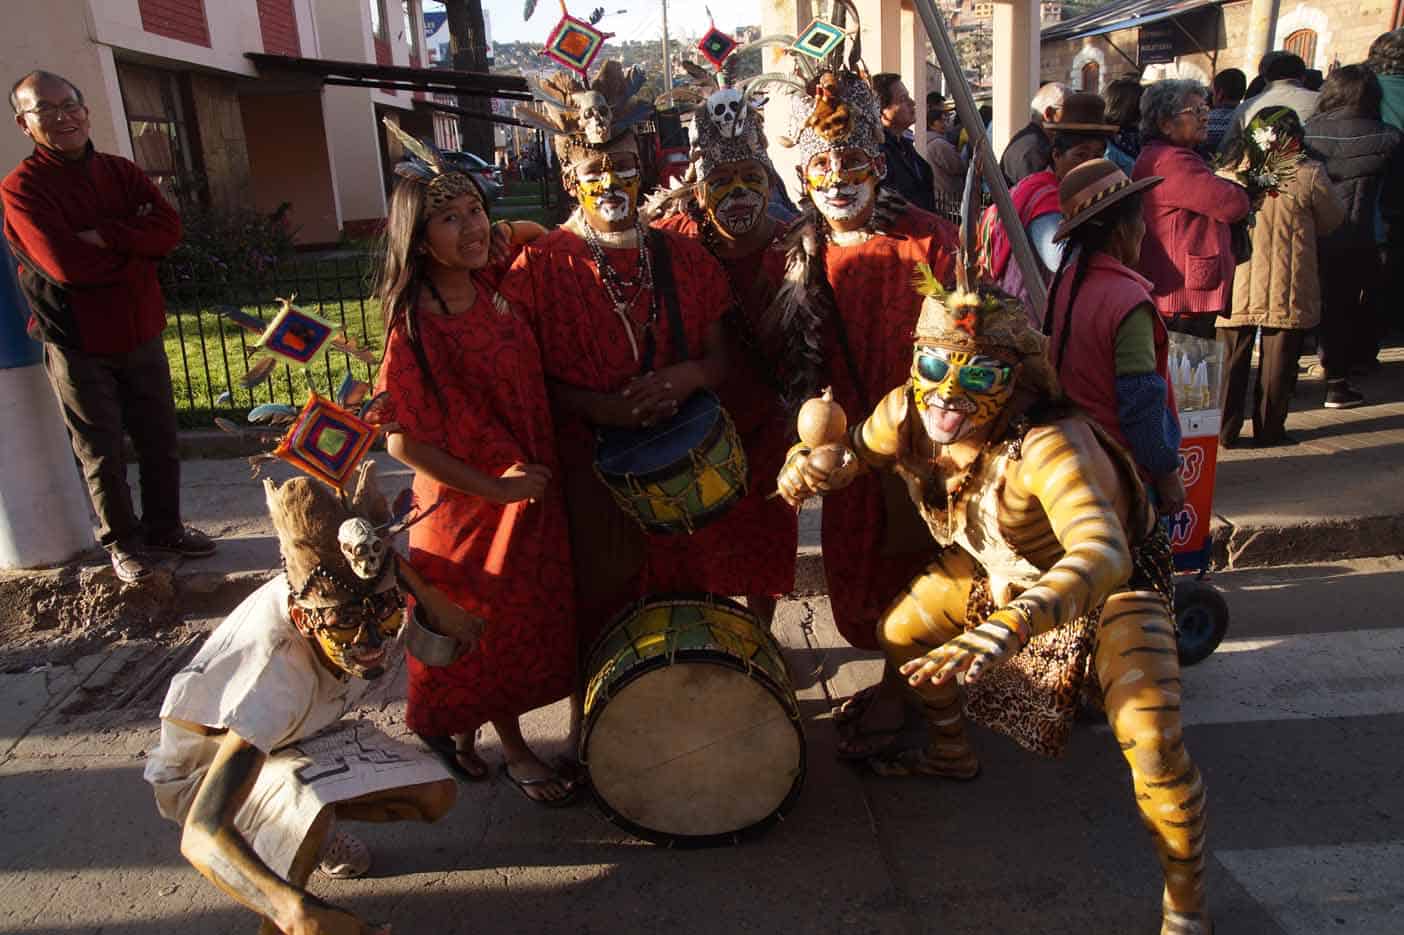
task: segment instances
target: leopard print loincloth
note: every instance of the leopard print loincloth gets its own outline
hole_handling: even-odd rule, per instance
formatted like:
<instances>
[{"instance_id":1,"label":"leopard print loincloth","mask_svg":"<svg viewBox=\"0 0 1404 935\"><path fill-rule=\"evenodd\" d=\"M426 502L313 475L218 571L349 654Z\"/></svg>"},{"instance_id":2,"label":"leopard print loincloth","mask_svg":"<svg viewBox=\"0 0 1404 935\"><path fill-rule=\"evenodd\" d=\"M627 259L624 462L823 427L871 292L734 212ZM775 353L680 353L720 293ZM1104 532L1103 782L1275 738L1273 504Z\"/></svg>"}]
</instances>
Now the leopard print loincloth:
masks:
<instances>
[{"instance_id":1,"label":"leopard print loincloth","mask_svg":"<svg viewBox=\"0 0 1404 935\"><path fill-rule=\"evenodd\" d=\"M1004 734L1028 750L1047 757L1060 757L1066 745L1079 706L1102 709L1102 692L1092 665L1101 612L1101 607L1069 623L1033 637L1022 651L998 666L986 671L977 682L964 686L964 710L971 719ZM1126 589L1157 591L1172 607L1171 546L1160 523L1134 553L1134 570ZM986 576L980 571L973 582L967 608L965 625L968 630L982 623L998 606L991 597Z\"/></svg>"}]
</instances>

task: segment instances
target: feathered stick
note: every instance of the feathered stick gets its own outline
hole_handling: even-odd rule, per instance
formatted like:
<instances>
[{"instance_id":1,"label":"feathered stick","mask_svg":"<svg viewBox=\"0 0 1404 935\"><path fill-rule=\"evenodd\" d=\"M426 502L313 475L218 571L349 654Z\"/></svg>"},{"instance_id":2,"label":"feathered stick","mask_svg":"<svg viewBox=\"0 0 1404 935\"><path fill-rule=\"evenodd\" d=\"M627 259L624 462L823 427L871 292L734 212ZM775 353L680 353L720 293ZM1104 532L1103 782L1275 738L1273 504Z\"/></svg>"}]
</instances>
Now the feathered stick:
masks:
<instances>
[{"instance_id":1,"label":"feathered stick","mask_svg":"<svg viewBox=\"0 0 1404 935\"><path fill-rule=\"evenodd\" d=\"M977 211L979 195L979 156L971 159L967 172L961 206L959 241L956 263L957 286L960 292L969 292L973 290L977 281Z\"/></svg>"},{"instance_id":2,"label":"feathered stick","mask_svg":"<svg viewBox=\"0 0 1404 935\"><path fill-rule=\"evenodd\" d=\"M423 163L436 175L444 173L446 169L443 157L436 147L421 141L404 131L396 122L386 116L381 119L383 124L391 134L411 156ZM401 168L402 164L397 164L395 168L396 173L405 177L422 177L422 171L411 165Z\"/></svg>"},{"instance_id":3,"label":"feathered stick","mask_svg":"<svg viewBox=\"0 0 1404 935\"><path fill-rule=\"evenodd\" d=\"M782 241L786 259L784 279L760 323L760 336L763 343L781 348L777 369L784 382L780 399L787 412L793 414L804 401L815 394L822 366L821 340L823 324L834 311L835 300L827 279L822 252L823 221L811 201L804 200L802 211Z\"/></svg>"}]
</instances>

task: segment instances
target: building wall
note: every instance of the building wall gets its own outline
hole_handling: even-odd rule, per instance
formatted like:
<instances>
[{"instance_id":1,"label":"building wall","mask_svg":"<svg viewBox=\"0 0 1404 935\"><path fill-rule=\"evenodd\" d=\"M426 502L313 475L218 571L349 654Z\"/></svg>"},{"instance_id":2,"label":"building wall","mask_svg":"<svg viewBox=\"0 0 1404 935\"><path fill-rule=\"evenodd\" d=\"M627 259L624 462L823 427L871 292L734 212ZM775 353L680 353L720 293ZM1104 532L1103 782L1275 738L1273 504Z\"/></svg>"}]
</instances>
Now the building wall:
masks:
<instances>
[{"instance_id":1,"label":"building wall","mask_svg":"<svg viewBox=\"0 0 1404 935\"><path fill-rule=\"evenodd\" d=\"M331 162L341 223L383 218L387 211L380 143L381 130L376 121L374 106L376 101L394 106L408 106L407 97L394 98L361 88L327 86L322 92L327 149ZM315 0L316 29L322 58L367 62L375 62L369 10L365 0Z\"/></svg>"},{"instance_id":2,"label":"building wall","mask_svg":"<svg viewBox=\"0 0 1404 935\"><path fill-rule=\"evenodd\" d=\"M142 26L148 32L189 43L207 46L211 44L204 0L137 0Z\"/></svg>"},{"instance_id":3,"label":"building wall","mask_svg":"<svg viewBox=\"0 0 1404 935\"><path fill-rule=\"evenodd\" d=\"M246 132L253 207L260 213L273 213L285 202L290 204L289 220L302 244L332 243L339 239L341 226L334 183L328 168L330 160L322 97L318 90L300 93L245 95L238 100L242 124Z\"/></svg>"},{"instance_id":4,"label":"building wall","mask_svg":"<svg viewBox=\"0 0 1404 935\"><path fill-rule=\"evenodd\" d=\"M166 31L184 34L185 39L148 31L142 12L155 0L88 0L92 40L122 51L166 59L171 62L198 66L253 77L257 74L255 67L243 56L246 52L263 50L263 39L257 9L257 0L204 0L203 8L207 22L207 43L189 40L197 38L191 29L172 26ZM164 0L162 9L184 8L186 0Z\"/></svg>"},{"instance_id":5,"label":"building wall","mask_svg":"<svg viewBox=\"0 0 1404 935\"><path fill-rule=\"evenodd\" d=\"M257 0L258 15L264 51L271 54L279 54L297 57L301 55L301 43L296 6L292 0Z\"/></svg>"},{"instance_id":6,"label":"building wall","mask_svg":"<svg viewBox=\"0 0 1404 935\"><path fill-rule=\"evenodd\" d=\"M1391 29L1395 0L1313 0L1309 2L1281 0L1272 47L1283 48L1286 38L1299 28L1311 28L1317 33L1315 61L1307 64L1326 72L1332 63L1349 64L1364 61L1372 40Z\"/></svg>"}]
</instances>

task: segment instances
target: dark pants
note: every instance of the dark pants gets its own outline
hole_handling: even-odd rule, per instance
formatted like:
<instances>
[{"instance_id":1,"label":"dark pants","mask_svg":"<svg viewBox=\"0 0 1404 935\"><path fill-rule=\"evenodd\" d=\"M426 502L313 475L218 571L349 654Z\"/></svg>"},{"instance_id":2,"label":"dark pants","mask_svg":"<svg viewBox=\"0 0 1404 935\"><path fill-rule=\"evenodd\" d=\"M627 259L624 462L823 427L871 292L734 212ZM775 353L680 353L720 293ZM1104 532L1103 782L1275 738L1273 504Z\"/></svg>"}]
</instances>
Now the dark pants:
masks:
<instances>
[{"instance_id":1,"label":"dark pants","mask_svg":"<svg viewBox=\"0 0 1404 935\"><path fill-rule=\"evenodd\" d=\"M1368 364L1376 360L1384 333L1379 285L1382 277L1378 251L1372 245L1352 250L1321 254L1322 319L1319 328L1319 360L1328 380L1347 379L1351 367Z\"/></svg>"},{"instance_id":2,"label":"dark pants","mask_svg":"<svg viewBox=\"0 0 1404 935\"><path fill-rule=\"evenodd\" d=\"M1279 442L1285 431L1285 421L1298 374L1298 360L1305 332L1301 329L1264 328L1257 380L1254 386L1252 420L1255 445ZM1251 373L1251 361L1256 327L1230 327L1218 329L1218 333L1227 348L1221 398L1222 419L1220 433L1221 443L1237 441L1243 426Z\"/></svg>"},{"instance_id":3,"label":"dark pants","mask_svg":"<svg viewBox=\"0 0 1404 935\"><path fill-rule=\"evenodd\" d=\"M45 344L45 362L49 380L60 401L73 449L82 469L99 525L98 539L105 548L118 544L131 548L140 546L143 530L152 537L171 538L182 531L179 505L180 471L174 403L168 363L161 338L156 338L126 354L90 355ZM128 484L123 445L123 430L131 436L138 457L143 520L138 521Z\"/></svg>"},{"instance_id":4,"label":"dark pants","mask_svg":"<svg viewBox=\"0 0 1404 935\"><path fill-rule=\"evenodd\" d=\"M1216 324L1219 317L1214 313L1202 313L1200 314L1177 314L1171 317L1163 319L1168 331L1179 333L1213 341L1216 337Z\"/></svg>"}]
</instances>

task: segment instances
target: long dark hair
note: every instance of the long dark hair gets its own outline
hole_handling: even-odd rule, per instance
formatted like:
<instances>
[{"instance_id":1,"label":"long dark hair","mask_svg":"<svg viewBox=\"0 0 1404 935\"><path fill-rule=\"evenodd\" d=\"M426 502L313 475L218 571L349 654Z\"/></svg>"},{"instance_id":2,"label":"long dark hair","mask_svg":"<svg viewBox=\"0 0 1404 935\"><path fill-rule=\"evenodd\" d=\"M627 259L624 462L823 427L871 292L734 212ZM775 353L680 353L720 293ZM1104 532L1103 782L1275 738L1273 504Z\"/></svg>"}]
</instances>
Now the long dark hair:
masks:
<instances>
[{"instance_id":1,"label":"long dark hair","mask_svg":"<svg viewBox=\"0 0 1404 935\"><path fill-rule=\"evenodd\" d=\"M1073 325L1078 293L1086 277L1092 256L1105 250L1118 229L1142 211L1142 194L1136 192L1089 219L1072 230L1066 239L1063 254L1050 286L1043 330L1045 335L1052 337L1058 312L1056 300L1062 279L1072 266L1072 279L1064 319L1064 327L1055 352L1049 353L1055 371L1060 371Z\"/></svg>"},{"instance_id":2,"label":"long dark hair","mask_svg":"<svg viewBox=\"0 0 1404 935\"><path fill-rule=\"evenodd\" d=\"M1326 78L1318 101L1317 112L1322 114L1340 110L1349 115L1377 120L1381 119L1382 90L1379 80L1371 69L1363 65L1347 65L1336 69Z\"/></svg>"},{"instance_id":3,"label":"long dark hair","mask_svg":"<svg viewBox=\"0 0 1404 935\"><path fill-rule=\"evenodd\" d=\"M387 348L394 328L403 328L407 342L425 380L436 398L442 403L442 394L430 366L420 335L418 306L427 283L424 254L420 250L428 218L426 207L427 185L418 179L399 178L392 192L381 251L382 257L373 292L380 301L385 325L385 340ZM477 181L468 173L464 173L472 183L491 225L488 203Z\"/></svg>"}]
</instances>

